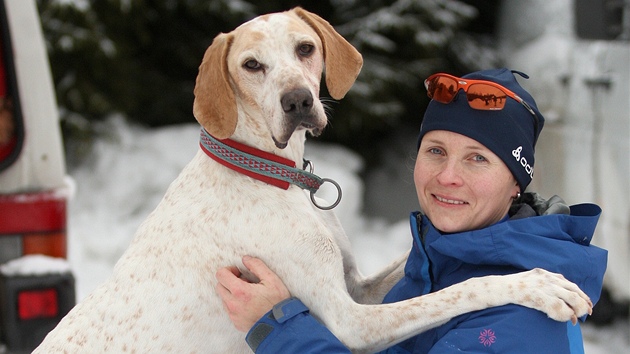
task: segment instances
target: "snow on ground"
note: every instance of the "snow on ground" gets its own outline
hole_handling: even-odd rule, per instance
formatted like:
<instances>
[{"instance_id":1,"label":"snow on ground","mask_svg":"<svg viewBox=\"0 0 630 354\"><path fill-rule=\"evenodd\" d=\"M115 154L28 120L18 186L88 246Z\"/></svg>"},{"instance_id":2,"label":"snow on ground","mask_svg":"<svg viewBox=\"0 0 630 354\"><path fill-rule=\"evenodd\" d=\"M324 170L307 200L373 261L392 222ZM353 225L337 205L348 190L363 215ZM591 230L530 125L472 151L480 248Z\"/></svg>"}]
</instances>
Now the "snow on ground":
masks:
<instances>
[{"instance_id":1,"label":"snow on ground","mask_svg":"<svg viewBox=\"0 0 630 354\"><path fill-rule=\"evenodd\" d=\"M129 126L120 119L111 119L104 128L111 132L106 138L98 140L89 160L70 173L77 187L69 207L69 260L76 277L78 301L82 299L109 276L115 263L127 247L137 227L161 199L169 184L192 158L198 146L199 127L195 124L150 130ZM343 188L343 200L335 210L351 239L361 270L368 274L391 261L409 247L410 243L407 215L400 215L400 221L393 223L373 217L367 218L361 214L363 185L358 176L363 164L358 156L342 147L308 142L305 156L314 162L316 175L336 180ZM630 353L629 328L628 323L622 322L606 328L584 326L586 354ZM317 195L332 202L337 194L327 185Z\"/></svg>"}]
</instances>

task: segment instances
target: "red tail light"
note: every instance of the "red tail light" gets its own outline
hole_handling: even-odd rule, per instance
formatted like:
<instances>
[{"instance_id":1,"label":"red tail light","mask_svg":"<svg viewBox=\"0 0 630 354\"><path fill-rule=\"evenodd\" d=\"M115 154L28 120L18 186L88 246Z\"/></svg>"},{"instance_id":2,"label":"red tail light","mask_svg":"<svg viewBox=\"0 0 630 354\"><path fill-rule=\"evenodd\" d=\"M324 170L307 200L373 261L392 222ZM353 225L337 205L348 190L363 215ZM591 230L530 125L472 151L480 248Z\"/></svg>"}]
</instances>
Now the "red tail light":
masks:
<instances>
[{"instance_id":1,"label":"red tail light","mask_svg":"<svg viewBox=\"0 0 630 354\"><path fill-rule=\"evenodd\" d=\"M57 289L52 288L46 288L48 289L43 289L22 291L18 293L18 316L20 320L27 320L39 318L50 318L55 317L59 314L58 297Z\"/></svg>"}]
</instances>

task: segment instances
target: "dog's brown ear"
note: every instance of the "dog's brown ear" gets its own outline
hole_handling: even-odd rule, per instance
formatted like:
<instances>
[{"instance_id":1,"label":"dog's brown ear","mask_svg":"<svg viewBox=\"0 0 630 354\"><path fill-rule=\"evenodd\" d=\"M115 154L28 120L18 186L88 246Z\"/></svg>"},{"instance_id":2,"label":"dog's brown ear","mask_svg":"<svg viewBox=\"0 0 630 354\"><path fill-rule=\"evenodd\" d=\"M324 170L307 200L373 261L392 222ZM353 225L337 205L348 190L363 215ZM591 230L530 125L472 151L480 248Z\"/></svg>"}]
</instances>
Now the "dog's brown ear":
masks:
<instances>
[{"instance_id":1,"label":"dog's brown ear","mask_svg":"<svg viewBox=\"0 0 630 354\"><path fill-rule=\"evenodd\" d=\"M354 83L361 69L363 62L361 54L348 42L338 33L334 29L326 20L315 14L298 7L292 10L315 30L322 42L324 47L325 73L326 83L329 92L334 99L342 99Z\"/></svg>"},{"instance_id":2,"label":"dog's brown ear","mask_svg":"<svg viewBox=\"0 0 630 354\"><path fill-rule=\"evenodd\" d=\"M219 34L205 52L196 81L194 92L193 114L199 123L213 136L220 139L228 138L234 133L237 122L237 108L235 96L230 84L227 60L227 56L234 37L230 34Z\"/></svg>"}]
</instances>

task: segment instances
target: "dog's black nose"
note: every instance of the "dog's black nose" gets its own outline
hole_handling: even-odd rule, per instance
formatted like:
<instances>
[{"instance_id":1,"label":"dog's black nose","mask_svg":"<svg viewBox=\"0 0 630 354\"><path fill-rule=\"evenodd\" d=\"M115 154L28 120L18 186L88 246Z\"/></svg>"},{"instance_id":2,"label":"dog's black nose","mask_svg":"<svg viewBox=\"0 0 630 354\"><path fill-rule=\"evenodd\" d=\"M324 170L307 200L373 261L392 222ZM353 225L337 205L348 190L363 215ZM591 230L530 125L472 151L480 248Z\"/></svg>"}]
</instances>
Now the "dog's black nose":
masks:
<instances>
[{"instance_id":1,"label":"dog's black nose","mask_svg":"<svg viewBox=\"0 0 630 354\"><path fill-rule=\"evenodd\" d=\"M311 109L313 105L313 97L310 92L310 91L304 88L300 88L291 91L284 94L281 99L281 104L283 109L285 113L296 114L301 114L308 113Z\"/></svg>"}]
</instances>

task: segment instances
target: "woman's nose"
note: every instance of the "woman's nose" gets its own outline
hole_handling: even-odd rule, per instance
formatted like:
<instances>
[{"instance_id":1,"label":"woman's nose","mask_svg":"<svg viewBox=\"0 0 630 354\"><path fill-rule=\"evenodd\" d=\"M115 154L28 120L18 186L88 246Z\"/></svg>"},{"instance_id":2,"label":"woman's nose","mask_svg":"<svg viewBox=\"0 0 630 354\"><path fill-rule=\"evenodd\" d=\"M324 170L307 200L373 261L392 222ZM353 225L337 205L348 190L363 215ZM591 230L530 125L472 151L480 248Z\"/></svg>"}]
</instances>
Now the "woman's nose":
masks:
<instances>
[{"instance_id":1,"label":"woman's nose","mask_svg":"<svg viewBox=\"0 0 630 354\"><path fill-rule=\"evenodd\" d=\"M463 183L462 166L454 160L450 160L445 163L441 165L441 169L437 175L438 182L442 185L460 185Z\"/></svg>"}]
</instances>

